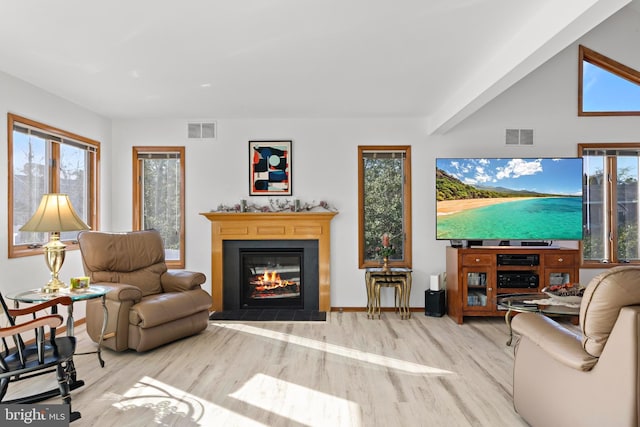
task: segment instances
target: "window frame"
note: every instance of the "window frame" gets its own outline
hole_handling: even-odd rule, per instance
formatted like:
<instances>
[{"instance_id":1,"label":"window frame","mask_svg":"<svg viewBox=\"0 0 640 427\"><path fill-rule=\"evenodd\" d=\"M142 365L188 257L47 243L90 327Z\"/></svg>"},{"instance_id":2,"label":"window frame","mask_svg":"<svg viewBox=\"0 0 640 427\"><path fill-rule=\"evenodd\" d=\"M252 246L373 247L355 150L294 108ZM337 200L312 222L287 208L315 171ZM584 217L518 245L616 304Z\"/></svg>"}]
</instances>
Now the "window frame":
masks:
<instances>
[{"instance_id":1,"label":"window frame","mask_svg":"<svg viewBox=\"0 0 640 427\"><path fill-rule=\"evenodd\" d=\"M132 178L133 214L133 230L141 230L142 224L142 175L141 160L138 156L142 153L178 153L180 161L180 211L181 209L179 238L180 244L180 255L178 260L164 260L169 269L184 269L186 264L185 233L185 177L186 173L185 166L185 146L134 146L132 149L133 180Z\"/></svg>"},{"instance_id":2,"label":"window frame","mask_svg":"<svg viewBox=\"0 0 640 427\"><path fill-rule=\"evenodd\" d=\"M407 145L368 145L364 146L358 146L358 263L360 269L380 267L381 265L380 261L369 260L365 260L364 216L365 212L364 207L364 178L363 153L373 151L386 152L384 151L393 152L404 151L403 216L404 227L403 251L404 259L400 260L389 259L389 267L397 267L412 268L412 226L411 173L411 146Z\"/></svg>"},{"instance_id":3,"label":"window frame","mask_svg":"<svg viewBox=\"0 0 640 427\"><path fill-rule=\"evenodd\" d=\"M33 244L22 244L14 245L12 237L14 232L13 228L14 214L13 208L14 204L14 166L13 162L14 146L13 136L15 125L22 125L63 140L61 141L46 140L52 145L48 153L50 157L45 160L48 165L49 183L48 192L55 193L60 192L60 144L64 144L65 139L71 140L91 148L86 151L89 155L88 169L87 198L87 215L86 222L92 230L96 230L99 226L99 176L100 154L100 142L45 124L11 113L7 113L8 157L8 258L16 258L43 254L42 246L33 248ZM66 246L66 251L75 250L79 248L77 240L61 240Z\"/></svg>"},{"instance_id":4,"label":"window frame","mask_svg":"<svg viewBox=\"0 0 640 427\"><path fill-rule=\"evenodd\" d=\"M640 265L640 259L636 260L618 260L618 237L617 233L618 229L617 211L616 206L618 202L617 197L617 175L610 176L611 172L615 173L617 169L617 156L608 156L605 160L609 174L607 178L607 187L605 203L605 220L610 237L605 244L609 257L605 263L600 260L585 260L583 251L584 247L584 242L580 240L581 268L598 268L602 269L625 265ZM637 151L640 156L640 142L636 143L578 143L578 157L584 157L584 150L598 150L607 151L618 150Z\"/></svg>"},{"instance_id":5,"label":"window frame","mask_svg":"<svg viewBox=\"0 0 640 427\"><path fill-rule=\"evenodd\" d=\"M605 56L582 45L579 45L578 72L578 116L636 116L640 115L640 111L583 111L583 65L584 61L588 62L595 66L599 67L619 77L627 80L640 86L640 72L623 64Z\"/></svg>"}]
</instances>

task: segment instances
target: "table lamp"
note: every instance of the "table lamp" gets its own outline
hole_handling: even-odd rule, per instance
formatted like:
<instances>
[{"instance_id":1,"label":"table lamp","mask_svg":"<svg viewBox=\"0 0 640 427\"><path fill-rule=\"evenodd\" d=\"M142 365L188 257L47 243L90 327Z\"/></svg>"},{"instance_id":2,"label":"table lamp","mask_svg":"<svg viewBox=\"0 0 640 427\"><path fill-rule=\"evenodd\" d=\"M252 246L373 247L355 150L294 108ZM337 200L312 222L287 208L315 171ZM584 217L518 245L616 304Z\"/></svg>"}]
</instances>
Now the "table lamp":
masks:
<instances>
[{"instance_id":1,"label":"table lamp","mask_svg":"<svg viewBox=\"0 0 640 427\"><path fill-rule=\"evenodd\" d=\"M52 193L43 195L39 206L37 210L25 225L21 226L20 231L35 232L46 232L50 233L50 239L48 243L43 246L46 263L51 273L51 279L44 287L42 291L46 293L53 293L58 292L61 288L65 288L66 284L57 277L65 258L65 251L66 245L60 241L60 232L77 231L90 229L76 213L71 203L67 194L60 194Z\"/></svg>"}]
</instances>

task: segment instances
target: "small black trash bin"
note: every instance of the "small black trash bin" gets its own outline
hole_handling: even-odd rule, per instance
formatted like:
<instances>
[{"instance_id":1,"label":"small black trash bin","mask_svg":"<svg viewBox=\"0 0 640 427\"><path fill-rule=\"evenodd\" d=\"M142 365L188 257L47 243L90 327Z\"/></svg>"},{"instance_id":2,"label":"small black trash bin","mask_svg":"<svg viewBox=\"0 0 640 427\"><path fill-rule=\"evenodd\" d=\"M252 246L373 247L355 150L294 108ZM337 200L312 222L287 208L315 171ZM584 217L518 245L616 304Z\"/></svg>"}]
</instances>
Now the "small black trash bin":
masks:
<instances>
[{"instance_id":1,"label":"small black trash bin","mask_svg":"<svg viewBox=\"0 0 640 427\"><path fill-rule=\"evenodd\" d=\"M439 290L435 291L431 290L425 290L425 315L428 316L439 317L443 316L446 312L445 290Z\"/></svg>"}]
</instances>

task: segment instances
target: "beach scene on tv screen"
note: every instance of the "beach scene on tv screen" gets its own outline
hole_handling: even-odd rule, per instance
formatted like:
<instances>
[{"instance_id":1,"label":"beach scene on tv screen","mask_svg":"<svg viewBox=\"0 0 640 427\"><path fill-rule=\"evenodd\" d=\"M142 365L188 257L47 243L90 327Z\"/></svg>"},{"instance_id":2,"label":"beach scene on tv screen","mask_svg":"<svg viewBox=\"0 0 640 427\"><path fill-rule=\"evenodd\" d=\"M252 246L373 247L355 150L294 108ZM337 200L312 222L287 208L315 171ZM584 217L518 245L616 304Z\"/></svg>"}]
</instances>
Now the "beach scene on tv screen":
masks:
<instances>
[{"instance_id":1,"label":"beach scene on tv screen","mask_svg":"<svg viewBox=\"0 0 640 427\"><path fill-rule=\"evenodd\" d=\"M582 161L578 158L548 158L514 159L481 158L473 159L451 158L438 158L436 162L436 181L437 213L436 234L438 239L485 240L497 239L502 240L578 240L582 238Z\"/></svg>"}]
</instances>

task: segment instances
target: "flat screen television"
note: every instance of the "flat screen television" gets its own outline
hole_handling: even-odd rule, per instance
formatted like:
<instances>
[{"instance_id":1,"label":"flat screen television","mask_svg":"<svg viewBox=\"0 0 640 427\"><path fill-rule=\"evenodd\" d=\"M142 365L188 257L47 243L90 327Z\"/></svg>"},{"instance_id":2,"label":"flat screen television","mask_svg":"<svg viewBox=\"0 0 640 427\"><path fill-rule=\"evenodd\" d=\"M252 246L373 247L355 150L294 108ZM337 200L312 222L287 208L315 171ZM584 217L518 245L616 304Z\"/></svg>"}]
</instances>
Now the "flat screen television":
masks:
<instances>
[{"instance_id":1,"label":"flat screen television","mask_svg":"<svg viewBox=\"0 0 640 427\"><path fill-rule=\"evenodd\" d=\"M481 241L490 240L509 241L514 240L531 241L581 240L583 236L582 158L436 158L436 238L440 240L468 240Z\"/></svg>"}]
</instances>

